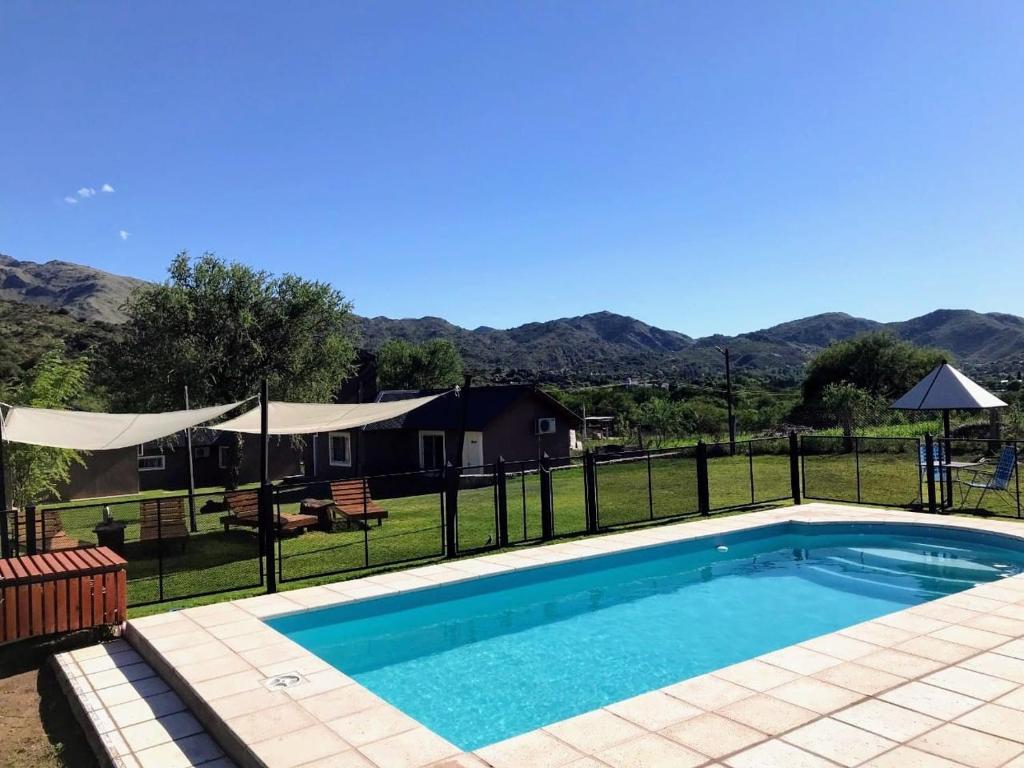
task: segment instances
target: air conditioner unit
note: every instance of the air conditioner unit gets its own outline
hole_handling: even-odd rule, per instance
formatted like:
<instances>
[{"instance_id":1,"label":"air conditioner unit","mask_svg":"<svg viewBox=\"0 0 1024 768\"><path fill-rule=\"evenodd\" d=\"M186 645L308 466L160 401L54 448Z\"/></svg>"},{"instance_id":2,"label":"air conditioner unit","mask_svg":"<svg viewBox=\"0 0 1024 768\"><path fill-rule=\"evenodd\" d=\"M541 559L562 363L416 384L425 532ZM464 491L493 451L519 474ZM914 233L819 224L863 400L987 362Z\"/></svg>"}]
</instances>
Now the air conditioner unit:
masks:
<instances>
[{"instance_id":1,"label":"air conditioner unit","mask_svg":"<svg viewBox=\"0 0 1024 768\"><path fill-rule=\"evenodd\" d=\"M537 419L536 428L536 434L540 435L549 434L554 434L556 431L556 418L551 417Z\"/></svg>"}]
</instances>

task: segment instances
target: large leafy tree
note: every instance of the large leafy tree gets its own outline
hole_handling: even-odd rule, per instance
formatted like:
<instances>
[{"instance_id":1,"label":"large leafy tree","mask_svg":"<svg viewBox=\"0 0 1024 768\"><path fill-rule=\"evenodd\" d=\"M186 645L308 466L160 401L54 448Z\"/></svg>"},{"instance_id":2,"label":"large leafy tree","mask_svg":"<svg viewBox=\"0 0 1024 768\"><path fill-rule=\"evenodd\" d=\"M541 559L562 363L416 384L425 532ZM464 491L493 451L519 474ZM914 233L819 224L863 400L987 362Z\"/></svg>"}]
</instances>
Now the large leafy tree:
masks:
<instances>
[{"instance_id":1,"label":"large leafy tree","mask_svg":"<svg viewBox=\"0 0 1024 768\"><path fill-rule=\"evenodd\" d=\"M13 443L6 445L6 463L10 481L10 501L14 506L22 507L49 497L59 498L59 488L68 482L72 465L83 463L78 452L72 450ZM39 408L66 409L81 405L86 393L89 376L89 361L85 356L68 361L60 350L54 350L45 354L20 383L16 385L4 396L14 404Z\"/></svg>"},{"instance_id":2,"label":"large leafy tree","mask_svg":"<svg viewBox=\"0 0 1024 768\"><path fill-rule=\"evenodd\" d=\"M412 344L403 340L394 339L386 342L379 349L377 355L378 384L383 388L418 389L440 389L454 386L462 381L463 374L463 361L454 343L444 339L433 340L420 345Z\"/></svg>"},{"instance_id":3,"label":"large leafy tree","mask_svg":"<svg viewBox=\"0 0 1024 768\"><path fill-rule=\"evenodd\" d=\"M868 334L832 344L823 350L810 362L802 387L805 404L820 404L827 387L833 384L851 385L873 396L893 400L908 390L944 359L951 360L951 354L940 350L915 346L884 332Z\"/></svg>"},{"instance_id":4,"label":"large leafy tree","mask_svg":"<svg viewBox=\"0 0 1024 768\"><path fill-rule=\"evenodd\" d=\"M330 285L290 275L277 276L237 263L229 263L208 253L193 260L184 251L172 261L167 282L135 291L123 307L128 318L123 338L110 355L109 389L117 404L133 410L154 411L182 408L184 386L188 386L192 406L210 405L240 400L258 393L261 379L267 378L273 399L312 402L329 402L342 381L352 373L356 330L350 303Z\"/></svg>"}]
</instances>

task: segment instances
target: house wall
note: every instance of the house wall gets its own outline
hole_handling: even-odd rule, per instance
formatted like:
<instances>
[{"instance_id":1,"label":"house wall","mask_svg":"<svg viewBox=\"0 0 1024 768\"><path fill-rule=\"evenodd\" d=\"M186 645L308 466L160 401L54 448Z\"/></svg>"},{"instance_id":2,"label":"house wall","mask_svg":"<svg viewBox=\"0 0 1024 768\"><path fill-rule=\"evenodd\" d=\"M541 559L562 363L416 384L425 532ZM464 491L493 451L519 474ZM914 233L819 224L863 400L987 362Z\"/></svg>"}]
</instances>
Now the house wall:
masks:
<instances>
[{"instance_id":1,"label":"house wall","mask_svg":"<svg viewBox=\"0 0 1024 768\"><path fill-rule=\"evenodd\" d=\"M565 415L540 398L531 396L522 398L490 422L484 432L483 445L485 463L493 463L501 456L507 461L518 461L538 459L545 452L553 458L567 457L570 453L570 430L576 426L567 419ZM556 432L548 435L535 435L536 419L549 417L556 418Z\"/></svg>"},{"instance_id":2,"label":"house wall","mask_svg":"<svg viewBox=\"0 0 1024 768\"><path fill-rule=\"evenodd\" d=\"M60 501L66 501L87 498L133 494L139 492L139 475L137 468L136 447L105 451L96 451L82 457L86 466L74 464L71 468L69 481L60 490Z\"/></svg>"},{"instance_id":3,"label":"house wall","mask_svg":"<svg viewBox=\"0 0 1024 768\"><path fill-rule=\"evenodd\" d=\"M138 473L140 490L185 490L188 486L188 455L184 447L164 448L165 464L164 470L143 471ZM268 467L271 480L278 480L286 476L302 473L304 466L304 450L292 446L290 439L271 436L269 443ZM209 457L192 459L196 487L224 487L229 477L229 470L218 467L218 446L212 445ZM243 456L238 481L243 484L257 482L260 478L260 461L259 436L245 435L243 439Z\"/></svg>"}]
</instances>

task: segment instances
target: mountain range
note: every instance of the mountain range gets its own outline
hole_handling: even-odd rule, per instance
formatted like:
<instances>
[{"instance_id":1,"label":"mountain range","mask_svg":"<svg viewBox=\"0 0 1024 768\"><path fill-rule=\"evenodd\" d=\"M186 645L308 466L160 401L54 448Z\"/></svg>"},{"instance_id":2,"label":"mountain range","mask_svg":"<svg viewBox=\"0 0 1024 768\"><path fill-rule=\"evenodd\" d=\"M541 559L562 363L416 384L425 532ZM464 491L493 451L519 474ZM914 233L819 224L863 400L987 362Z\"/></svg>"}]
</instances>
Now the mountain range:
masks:
<instances>
[{"instance_id":1,"label":"mountain range","mask_svg":"<svg viewBox=\"0 0 1024 768\"><path fill-rule=\"evenodd\" d=\"M1024 363L1024 318L1010 314L942 309L902 322L883 323L836 312L815 315L736 336L716 335L697 339L680 332L658 328L631 317L605 312L522 325L511 329L463 328L435 316L412 319L359 318L363 346L372 350L391 337L417 342L439 338L450 339L460 350L468 368L491 380L535 380L558 383L670 378L697 380L722 372L722 358L718 348L728 347L735 370L778 381L797 380L806 362L825 345L869 331L885 330L912 343L946 349L967 369L993 374L1017 371ZM0 319L8 347L37 348L40 334L52 334L77 345L116 334L116 324L125 320L120 308L128 293L145 282L60 260L39 264L0 255Z\"/></svg>"}]
</instances>

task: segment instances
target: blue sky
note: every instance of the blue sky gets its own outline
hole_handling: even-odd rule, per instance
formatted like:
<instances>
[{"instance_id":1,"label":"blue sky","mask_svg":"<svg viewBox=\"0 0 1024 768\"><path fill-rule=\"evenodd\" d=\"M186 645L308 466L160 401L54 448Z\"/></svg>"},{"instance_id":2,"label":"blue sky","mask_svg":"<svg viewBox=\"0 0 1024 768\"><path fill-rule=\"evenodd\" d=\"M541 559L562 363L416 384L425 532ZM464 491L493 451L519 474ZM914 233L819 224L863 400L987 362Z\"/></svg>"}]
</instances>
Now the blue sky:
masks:
<instances>
[{"instance_id":1,"label":"blue sky","mask_svg":"<svg viewBox=\"0 0 1024 768\"><path fill-rule=\"evenodd\" d=\"M364 315L443 316L463 326L501 326L607 309L694 335L751 330L803 315L835 309L889 321L948 306L1024 314L1024 6L1020 2L638 1L414 2L6 2L0 5L0 251L27 260L63 259L159 280L175 251L208 251L276 272L290 271L336 284Z\"/></svg>"}]
</instances>

